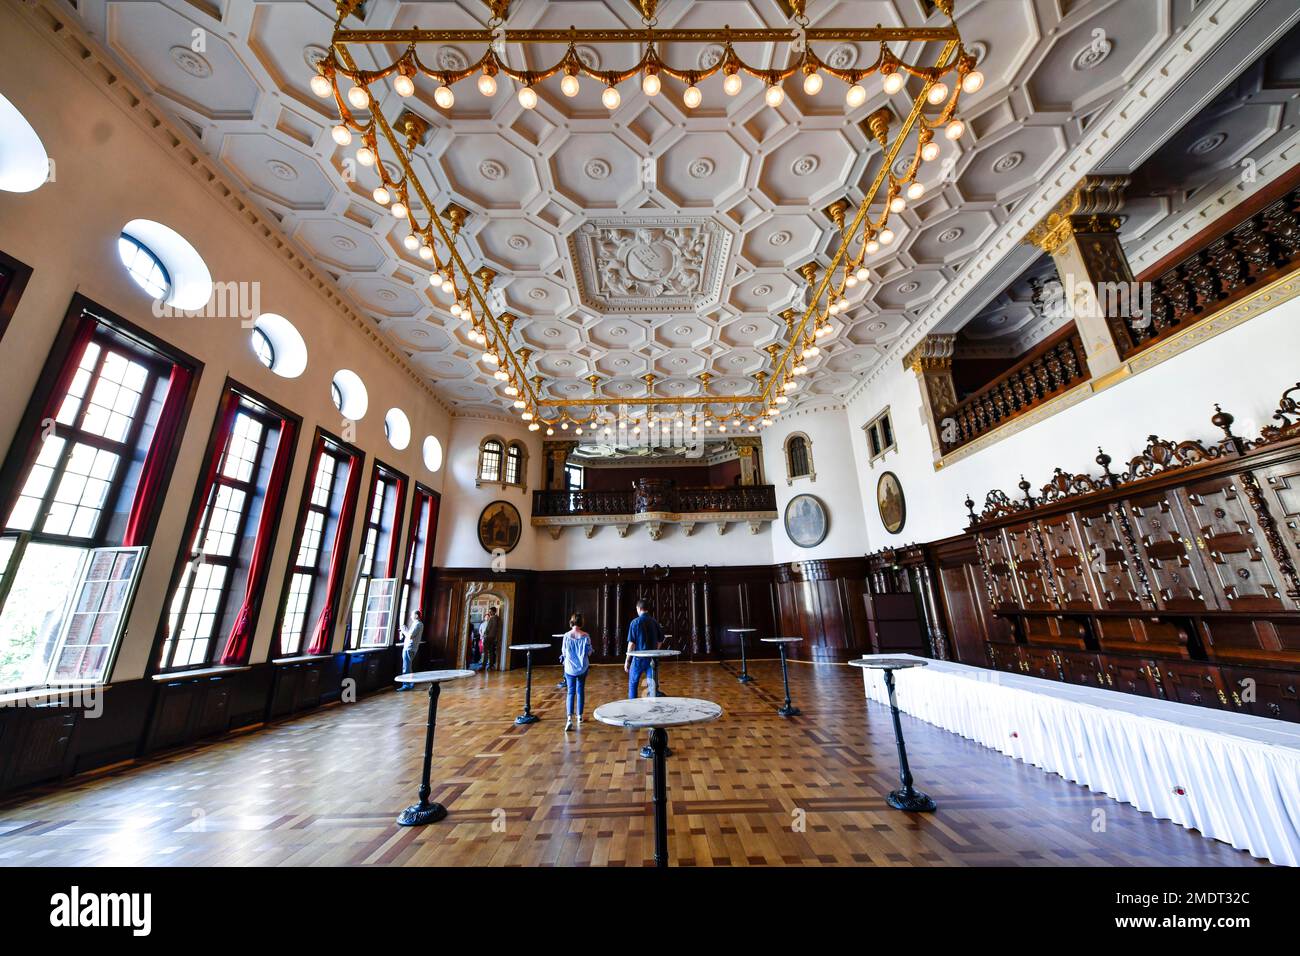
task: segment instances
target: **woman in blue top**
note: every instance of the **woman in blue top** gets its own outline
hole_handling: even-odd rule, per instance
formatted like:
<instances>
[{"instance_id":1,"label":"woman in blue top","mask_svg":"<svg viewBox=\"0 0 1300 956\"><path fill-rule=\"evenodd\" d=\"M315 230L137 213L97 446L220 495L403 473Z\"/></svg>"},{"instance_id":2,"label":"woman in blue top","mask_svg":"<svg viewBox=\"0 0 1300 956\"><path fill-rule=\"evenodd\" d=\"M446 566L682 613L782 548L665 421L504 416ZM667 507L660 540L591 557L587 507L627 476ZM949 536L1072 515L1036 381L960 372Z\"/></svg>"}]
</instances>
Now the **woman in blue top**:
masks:
<instances>
[{"instance_id":1,"label":"woman in blue top","mask_svg":"<svg viewBox=\"0 0 1300 956\"><path fill-rule=\"evenodd\" d=\"M583 615L575 612L570 619L571 629L563 637L561 655L567 689L565 732L573 728L575 714L578 725L582 722L585 684L592 647L590 636L583 628Z\"/></svg>"}]
</instances>

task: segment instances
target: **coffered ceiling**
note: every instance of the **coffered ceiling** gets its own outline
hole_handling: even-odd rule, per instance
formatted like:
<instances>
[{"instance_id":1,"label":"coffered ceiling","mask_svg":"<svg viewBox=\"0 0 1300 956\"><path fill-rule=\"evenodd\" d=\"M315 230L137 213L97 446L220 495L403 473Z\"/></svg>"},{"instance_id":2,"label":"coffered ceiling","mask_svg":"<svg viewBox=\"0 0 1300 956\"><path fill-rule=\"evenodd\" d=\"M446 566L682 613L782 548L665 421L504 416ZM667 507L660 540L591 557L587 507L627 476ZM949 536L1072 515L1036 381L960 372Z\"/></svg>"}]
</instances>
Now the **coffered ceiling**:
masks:
<instances>
[{"instance_id":1,"label":"coffered ceiling","mask_svg":"<svg viewBox=\"0 0 1300 956\"><path fill-rule=\"evenodd\" d=\"M704 105L688 115L675 80L653 99L625 82L621 108L610 114L591 80L570 100L549 80L535 110L525 110L507 90L485 99L470 82L458 84L452 110L436 108L428 84L404 103L382 82L386 116L411 106L433 125L416 167L438 208L453 200L470 211L460 246L468 265L498 270L495 307L518 314L514 345L530 347L551 398L586 397L592 373L611 397L642 395L641 374L655 372L664 396L700 394L699 373L710 372L717 393L754 391L753 374L772 365L764 347L784 340L780 310L800 303L805 284L798 266L834 254L839 238L823 209L837 198L860 199L880 163L880 149L861 124L886 98L876 84L866 104L849 111L837 81L812 98L790 82L783 105L769 108L752 78L738 97L726 97L716 76L702 85ZM466 410L503 410L509 406L444 297L430 290L422 263L400 243L406 230L372 200L373 171L345 180L345 151L332 141L333 103L313 96L307 83L332 34L333 3L238 0L78 0L83 24L201 145L423 372L447 403ZM1197 11L1198 0L957 0L957 23L988 82L961 106L971 131L928 170L926 198L891 221L899 238L870 261L874 281L849 292L852 308L837 317L797 401L843 397L867 374L1023 198L1073 147L1142 70L1158 60ZM639 14L629 0L515 0L508 22L511 27L640 27ZM780 0L664 0L658 13L660 26L785 26L788 18ZM488 11L479 0L415 3L369 0L366 27L482 28ZM931 5L920 0L810 1L807 14L817 26L924 25ZM607 70L635 60L638 51L604 46L579 51L593 65ZM818 52L835 67L869 63L876 51L847 44ZM422 53L428 63L455 70L482 51L446 46ZM713 63L720 45L669 48L665 56L677 65ZM543 49L532 64L521 48L507 48L508 61L533 67L561 52ZM769 62L773 49L740 49L750 62ZM195 30L205 31L202 51L192 49ZM364 69L370 50L353 49Z\"/></svg>"}]
</instances>

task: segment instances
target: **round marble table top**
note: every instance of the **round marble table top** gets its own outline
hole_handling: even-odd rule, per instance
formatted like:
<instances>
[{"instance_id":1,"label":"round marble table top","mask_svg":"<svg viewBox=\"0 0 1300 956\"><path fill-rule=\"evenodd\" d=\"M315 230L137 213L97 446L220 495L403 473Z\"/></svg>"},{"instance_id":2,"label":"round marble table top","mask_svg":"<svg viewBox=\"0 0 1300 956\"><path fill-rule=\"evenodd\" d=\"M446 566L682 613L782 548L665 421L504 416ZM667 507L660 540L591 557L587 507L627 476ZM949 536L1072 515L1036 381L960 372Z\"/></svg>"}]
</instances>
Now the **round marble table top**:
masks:
<instances>
[{"instance_id":1,"label":"round marble table top","mask_svg":"<svg viewBox=\"0 0 1300 956\"><path fill-rule=\"evenodd\" d=\"M800 642L804 639L800 637L771 637L767 638L761 638L761 642L772 643L791 643Z\"/></svg>"},{"instance_id":2,"label":"round marble table top","mask_svg":"<svg viewBox=\"0 0 1300 956\"><path fill-rule=\"evenodd\" d=\"M646 650L638 650L630 652L629 656L641 658L655 658L677 656L681 654L681 651L676 649L650 649Z\"/></svg>"},{"instance_id":3,"label":"round marble table top","mask_svg":"<svg viewBox=\"0 0 1300 956\"><path fill-rule=\"evenodd\" d=\"M708 722L718 719L722 714L722 708L714 702L700 699L679 697L649 697L611 701L596 708L594 715L597 720L610 725L632 728L660 728Z\"/></svg>"},{"instance_id":4,"label":"round marble table top","mask_svg":"<svg viewBox=\"0 0 1300 956\"><path fill-rule=\"evenodd\" d=\"M882 657L878 658L865 658L847 661L852 666L872 669L893 670L927 665L927 661L900 657Z\"/></svg>"},{"instance_id":5,"label":"round marble table top","mask_svg":"<svg viewBox=\"0 0 1300 956\"><path fill-rule=\"evenodd\" d=\"M727 630L732 633L756 633L758 629L754 628L728 628Z\"/></svg>"},{"instance_id":6,"label":"round marble table top","mask_svg":"<svg viewBox=\"0 0 1300 956\"><path fill-rule=\"evenodd\" d=\"M430 684L446 682L474 676L476 672L464 669L451 669L447 670L441 670L418 672L399 675L394 678L395 682L405 684Z\"/></svg>"},{"instance_id":7,"label":"round marble table top","mask_svg":"<svg viewBox=\"0 0 1300 956\"><path fill-rule=\"evenodd\" d=\"M516 651L527 651L543 649L551 649L550 643L531 643L529 644L519 644L509 645L509 650Z\"/></svg>"}]
</instances>

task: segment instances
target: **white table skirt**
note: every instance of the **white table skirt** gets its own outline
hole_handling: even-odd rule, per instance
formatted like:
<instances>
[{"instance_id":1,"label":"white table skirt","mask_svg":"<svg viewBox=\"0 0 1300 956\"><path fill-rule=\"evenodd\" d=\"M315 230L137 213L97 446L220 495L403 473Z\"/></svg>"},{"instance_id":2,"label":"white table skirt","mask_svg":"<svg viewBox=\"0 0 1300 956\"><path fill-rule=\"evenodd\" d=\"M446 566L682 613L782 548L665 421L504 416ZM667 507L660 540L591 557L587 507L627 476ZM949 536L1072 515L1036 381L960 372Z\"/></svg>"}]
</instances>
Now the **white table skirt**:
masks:
<instances>
[{"instance_id":1,"label":"white table skirt","mask_svg":"<svg viewBox=\"0 0 1300 956\"><path fill-rule=\"evenodd\" d=\"M1132 805L1159 818L1168 819L1277 864L1300 866L1300 724L1223 711L939 661L928 661L928 666L895 671L897 703L906 713ZM887 705L888 697L881 671L865 669L866 697Z\"/></svg>"}]
</instances>

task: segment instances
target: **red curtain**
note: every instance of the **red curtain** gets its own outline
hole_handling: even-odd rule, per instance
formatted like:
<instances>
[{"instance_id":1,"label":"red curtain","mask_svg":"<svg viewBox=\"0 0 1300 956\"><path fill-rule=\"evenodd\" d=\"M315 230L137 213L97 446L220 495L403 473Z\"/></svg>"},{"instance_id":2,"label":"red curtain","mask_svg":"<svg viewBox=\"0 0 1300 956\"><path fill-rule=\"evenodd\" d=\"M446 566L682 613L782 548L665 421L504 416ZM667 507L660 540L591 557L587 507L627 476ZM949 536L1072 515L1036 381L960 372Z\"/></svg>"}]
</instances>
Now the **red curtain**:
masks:
<instances>
[{"instance_id":1,"label":"red curtain","mask_svg":"<svg viewBox=\"0 0 1300 956\"><path fill-rule=\"evenodd\" d=\"M362 460L360 456L354 456L349 459L348 483L335 534L325 595L325 603L315 628L312 640L307 652L313 655L326 653L331 641L336 610L334 604L346 561L347 549L361 482Z\"/></svg>"},{"instance_id":2,"label":"red curtain","mask_svg":"<svg viewBox=\"0 0 1300 956\"><path fill-rule=\"evenodd\" d=\"M281 419L276 453L265 491L252 555L249 566L243 600L219 662L224 665L243 664L247 659L251 649L257 605L263 588L273 545L273 529L283 503L282 499L297 433L295 423Z\"/></svg>"},{"instance_id":3,"label":"red curtain","mask_svg":"<svg viewBox=\"0 0 1300 956\"><path fill-rule=\"evenodd\" d=\"M165 398L142 469L129 516L122 546L137 546L145 543L146 527L149 518L163 494L170 475L166 468L166 463L174 444L179 438L184 409L193 375L190 370L179 365L173 365Z\"/></svg>"},{"instance_id":4,"label":"red curtain","mask_svg":"<svg viewBox=\"0 0 1300 956\"><path fill-rule=\"evenodd\" d=\"M8 500L3 502L4 506L0 519L7 518L39 453L46 434L47 423L55 420L97 326L93 318L83 313L78 321L65 359L54 382L40 421L36 425L29 439L20 480L15 482Z\"/></svg>"}]
</instances>

